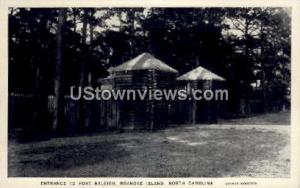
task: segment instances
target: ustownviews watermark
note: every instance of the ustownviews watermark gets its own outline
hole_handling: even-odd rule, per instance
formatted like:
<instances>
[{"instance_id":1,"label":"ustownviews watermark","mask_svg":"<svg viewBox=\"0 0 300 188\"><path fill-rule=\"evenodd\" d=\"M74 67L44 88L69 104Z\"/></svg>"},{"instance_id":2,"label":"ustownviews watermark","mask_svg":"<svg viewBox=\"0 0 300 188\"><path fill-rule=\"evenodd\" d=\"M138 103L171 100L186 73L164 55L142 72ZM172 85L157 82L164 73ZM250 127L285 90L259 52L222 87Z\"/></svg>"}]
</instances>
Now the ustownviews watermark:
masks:
<instances>
[{"instance_id":1,"label":"ustownviews watermark","mask_svg":"<svg viewBox=\"0 0 300 188\"><path fill-rule=\"evenodd\" d=\"M222 101L224 100L228 100L228 89L217 89L213 90L209 89L204 90L198 89L188 89L190 90L184 89L147 89L149 88L141 89L101 89L98 87L94 88L89 86L88 87L72 86L70 89L70 95L71 99L76 100L84 99L85 100L159 100L208 100L206 101L214 100L218 100Z\"/></svg>"}]
</instances>

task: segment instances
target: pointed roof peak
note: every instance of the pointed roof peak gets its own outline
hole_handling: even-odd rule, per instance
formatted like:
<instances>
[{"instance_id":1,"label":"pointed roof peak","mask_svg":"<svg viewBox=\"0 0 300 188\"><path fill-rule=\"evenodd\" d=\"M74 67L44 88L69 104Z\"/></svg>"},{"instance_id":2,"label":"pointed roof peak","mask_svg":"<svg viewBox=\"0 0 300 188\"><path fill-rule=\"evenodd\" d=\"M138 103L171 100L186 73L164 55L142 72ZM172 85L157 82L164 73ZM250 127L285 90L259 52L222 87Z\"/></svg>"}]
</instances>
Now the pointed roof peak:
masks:
<instances>
[{"instance_id":1,"label":"pointed roof peak","mask_svg":"<svg viewBox=\"0 0 300 188\"><path fill-rule=\"evenodd\" d=\"M184 74L177 78L177 80L211 80L224 81L226 80L222 77L206 69L201 66L198 67Z\"/></svg>"},{"instance_id":2,"label":"pointed roof peak","mask_svg":"<svg viewBox=\"0 0 300 188\"><path fill-rule=\"evenodd\" d=\"M139 55L141 56L146 56L144 55L149 56L153 57L153 55L147 52L144 52Z\"/></svg>"},{"instance_id":3,"label":"pointed roof peak","mask_svg":"<svg viewBox=\"0 0 300 188\"><path fill-rule=\"evenodd\" d=\"M140 70L145 70L152 69L165 72L178 73L178 71L171 67L166 64L160 60L156 58L151 54L147 52L145 52L133 58L120 65L113 68L113 71L121 71Z\"/></svg>"}]
</instances>

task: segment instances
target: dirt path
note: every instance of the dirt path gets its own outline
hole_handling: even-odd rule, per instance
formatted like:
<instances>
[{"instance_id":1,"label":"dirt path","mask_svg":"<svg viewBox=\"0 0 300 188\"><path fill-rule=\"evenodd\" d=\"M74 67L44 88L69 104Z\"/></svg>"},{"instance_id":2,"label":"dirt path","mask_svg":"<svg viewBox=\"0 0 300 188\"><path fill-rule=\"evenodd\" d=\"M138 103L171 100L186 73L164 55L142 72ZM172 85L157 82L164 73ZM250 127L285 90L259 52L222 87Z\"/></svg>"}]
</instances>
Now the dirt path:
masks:
<instances>
[{"instance_id":1,"label":"dirt path","mask_svg":"<svg viewBox=\"0 0 300 188\"><path fill-rule=\"evenodd\" d=\"M244 177L257 177L261 178L264 177L266 178L271 177L275 177L286 178L290 176L290 154L291 154L289 138L290 138L290 126L282 125L281 126L277 125L212 125L208 126L201 127L203 128L207 127L211 128L220 129L229 129L248 130L250 129L259 131L268 132L273 131L277 133L282 134L288 141L285 147L275 153L275 157L271 156L262 160L251 161L245 169L240 169L239 176ZM228 176L236 176L236 173L228 173ZM267 146L262 144L260 147L266 147Z\"/></svg>"},{"instance_id":2,"label":"dirt path","mask_svg":"<svg viewBox=\"0 0 300 188\"><path fill-rule=\"evenodd\" d=\"M74 137L58 138L40 142L22 143L9 142L9 151L8 172L9 176L18 177L30 176L35 177L139 177L242 177L256 177L260 178L271 177L289 177L290 155L290 126L276 125L256 125L238 124L240 120L235 118L236 124L196 125L182 125L154 132L99 133L99 134ZM255 117L255 121L261 118L268 122L270 116Z\"/></svg>"},{"instance_id":3,"label":"dirt path","mask_svg":"<svg viewBox=\"0 0 300 188\"><path fill-rule=\"evenodd\" d=\"M277 153L277 157L273 158L273 157L259 161L255 161L251 162L245 171L242 171L241 175L243 176L258 177L289 177L290 173L290 144L288 144ZM284 126L282 127L277 127L273 129L289 138L290 136L290 131L289 127Z\"/></svg>"}]
</instances>

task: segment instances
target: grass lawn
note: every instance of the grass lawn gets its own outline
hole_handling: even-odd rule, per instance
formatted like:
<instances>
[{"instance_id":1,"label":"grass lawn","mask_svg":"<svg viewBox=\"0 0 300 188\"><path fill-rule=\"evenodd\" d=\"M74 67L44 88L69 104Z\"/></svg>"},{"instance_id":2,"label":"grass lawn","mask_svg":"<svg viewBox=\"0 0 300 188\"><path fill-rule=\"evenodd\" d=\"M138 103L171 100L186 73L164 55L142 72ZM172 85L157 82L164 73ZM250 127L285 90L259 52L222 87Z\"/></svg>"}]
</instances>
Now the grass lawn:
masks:
<instances>
[{"instance_id":1,"label":"grass lawn","mask_svg":"<svg viewBox=\"0 0 300 188\"><path fill-rule=\"evenodd\" d=\"M228 177L237 176L260 177L289 177L290 153L290 127L278 125L245 125L246 119L250 122L259 121L265 122L274 115L267 114L255 117L231 120L227 120L229 125L200 125L178 126L155 132L100 133L90 136L84 136L61 138L56 138L46 141L21 144L10 141L9 146L8 176L12 177L16 176L37 177L60 177L64 176L71 177L154 177ZM289 113L280 113L276 116L289 116ZM244 125L239 125L240 120Z\"/></svg>"}]
</instances>

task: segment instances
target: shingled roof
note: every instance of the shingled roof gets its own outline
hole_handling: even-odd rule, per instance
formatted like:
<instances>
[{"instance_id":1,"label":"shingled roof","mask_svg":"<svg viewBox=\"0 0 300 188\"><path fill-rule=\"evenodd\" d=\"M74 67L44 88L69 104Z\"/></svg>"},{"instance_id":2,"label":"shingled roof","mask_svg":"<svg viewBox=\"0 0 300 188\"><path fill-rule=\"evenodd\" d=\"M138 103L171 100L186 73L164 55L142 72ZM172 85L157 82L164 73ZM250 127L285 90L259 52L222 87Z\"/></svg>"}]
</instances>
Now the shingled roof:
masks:
<instances>
[{"instance_id":1,"label":"shingled roof","mask_svg":"<svg viewBox=\"0 0 300 188\"><path fill-rule=\"evenodd\" d=\"M174 73L178 73L178 71L171 67L166 64L160 60L148 53L142 53L136 57L120 65L110 69L115 72L122 71L141 70L147 70L152 69L160 71Z\"/></svg>"},{"instance_id":2,"label":"shingled roof","mask_svg":"<svg viewBox=\"0 0 300 188\"><path fill-rule=\"evenodd\" d=\"M225 79L206 69L200 66L184 74L177 78L177 80L212 80L225 81Z\"/></svg>"}]
</instances>

